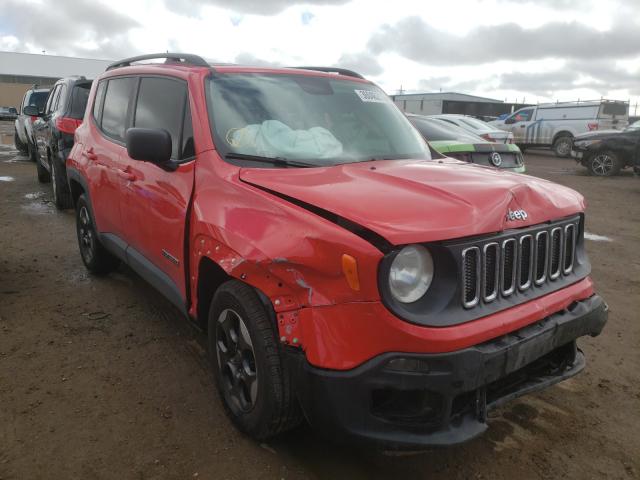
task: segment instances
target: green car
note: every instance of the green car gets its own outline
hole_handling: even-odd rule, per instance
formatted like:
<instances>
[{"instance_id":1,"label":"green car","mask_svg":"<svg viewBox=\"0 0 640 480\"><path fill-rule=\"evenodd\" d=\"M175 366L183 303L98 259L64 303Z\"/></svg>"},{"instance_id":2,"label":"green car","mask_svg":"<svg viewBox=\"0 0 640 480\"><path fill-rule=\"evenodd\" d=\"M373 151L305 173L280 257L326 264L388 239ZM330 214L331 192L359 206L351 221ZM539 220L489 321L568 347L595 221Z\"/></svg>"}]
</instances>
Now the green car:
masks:
<instances>
[{"instance_id":1,"label":"green car","mask_svg":"<svg viewBox=\"0 0 640 480\"><path fill-rule=\"evenodd\" d=\"M410 121L429 143L434 150L443 155L472 163L505 169L518 173L525 173L525 168L523 156L517 145L491 142L464 130L459 127L435 118L409 114L407 116Z\"/></svg>"}]
</instances>

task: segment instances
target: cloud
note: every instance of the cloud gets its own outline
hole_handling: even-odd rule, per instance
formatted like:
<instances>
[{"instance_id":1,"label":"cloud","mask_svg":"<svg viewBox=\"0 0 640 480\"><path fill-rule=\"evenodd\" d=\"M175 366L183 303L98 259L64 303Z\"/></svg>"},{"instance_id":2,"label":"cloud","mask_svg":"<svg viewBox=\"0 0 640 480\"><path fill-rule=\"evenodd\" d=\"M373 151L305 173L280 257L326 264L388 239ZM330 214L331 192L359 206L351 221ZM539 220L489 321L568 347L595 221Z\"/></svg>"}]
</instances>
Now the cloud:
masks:
<instances>
[{"instance_id":1,"label":"cloud","mask_svg":"<svg viewBox=\"0 0 640 480\"><path fill-rule=\"evenodd\" d=\"M235 59L234 63L241 65L245 65L263 67L271 67L278 68L283 66L281 63L273 61L269 61L259 58L248 52L244 52L237 55Z\"/></svg>"},{"instance_id":2,"label":"cloud","mask_svg":"<svg viewBox=\"0 0 640 480\"><path fill-rule=\"evenodd\" d=\"M530 60L556 57L569 59L610 58L613 52L618 58L636 56L640 42L640 28L631 21L616 25L609 31L600 31L577 22L551 22L535 28L526 29L515 23L506 23L497 25L477 27L464 36L460 37L438 29L428 24L418 17L405 17L394 25L384 25L369 40L368 47L372 53L393 52L420 63L438 65L480 64L503 60Z\"/></svg>"},{"instance_id":3,"label":"cloud","mask_svg":"<svg viewBox=\"0 0 640 480\"><path fill-rule=\"evenodd\" d=\"M516 72L505 73L495 77L498 81L499 88L539 95L551 96L555 92L583 88L591 89L604 95L611 91L622 90L629 90L631 95L640 95L640 85L638 81L640 71L632 72L618 67L615 61L607 59L603 60L580 60L568 61L563 68L549 71L536 73Z\"/></svg>"},{"instance_id":4,"label":"cloud","mask_svg":"<svg viewBox=\"0 0 640 480\"><path fill-rule=\"evenodd\" d=\"M0 17L6 23L12 26L12 35L19 39L21 45L31 45L51 53L64 54L91 54L95 50L103 58L118 58L137 53L136 49L127 38L127 32L140 25L134 19L119 13L99 2L77 2L73 0L55 0L55 9L48 3L39 4L27 2L23 0L3 0L0 10Z\"/></svg>"},{"instance_id":5,"label":"cloud","mask_svg":"<svg viewBox=\"0 0 640 480\"><path fill-rule=\"evenodd\" d=\"M231 2L227 0L165 0L166 6L173 11L182 15L191 16L197 16L201 7L205 4L248 14L263 15L275 15L292 6L297 5L315 5L319 6L330 5L342 5L350 2L352 0L235 0Z\"/></svg>"},{"instance_id":6,"label":"cloud","mask_svg":"<svg viewBox=\"0 0 640 480\"><path fill-rule=\"evenodd\" d=\"M359 53L350 53L342 55L334 66L353 70L365 76L376 76L380 75L385 71L375 56L367 52L361 52Z\"/></svg>"}]
</instances>

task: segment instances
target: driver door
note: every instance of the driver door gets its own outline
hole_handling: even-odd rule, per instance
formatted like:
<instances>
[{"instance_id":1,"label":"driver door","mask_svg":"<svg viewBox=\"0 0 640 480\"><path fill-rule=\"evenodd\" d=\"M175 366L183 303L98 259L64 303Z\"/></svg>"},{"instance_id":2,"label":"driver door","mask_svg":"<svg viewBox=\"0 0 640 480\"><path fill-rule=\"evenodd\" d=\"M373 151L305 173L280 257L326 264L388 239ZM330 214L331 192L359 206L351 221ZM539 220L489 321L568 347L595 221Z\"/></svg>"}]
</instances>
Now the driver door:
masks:
<instances>
[{"instance_id":1,"label":"driver door","mask_svg":"<svg viewBox=\"0 0 640 480\"><path fill-rule=\"evenodd\" d=\"M510 130L514 135L514 142L517 144L521 144L536 143L536 139L531 137L528 133L528 128L532 123L532 119L534 111L532 107L527 109L522 109L516 112L510 117L509 116L505 123L510 125Z\"/></svg>"}]
</instances>

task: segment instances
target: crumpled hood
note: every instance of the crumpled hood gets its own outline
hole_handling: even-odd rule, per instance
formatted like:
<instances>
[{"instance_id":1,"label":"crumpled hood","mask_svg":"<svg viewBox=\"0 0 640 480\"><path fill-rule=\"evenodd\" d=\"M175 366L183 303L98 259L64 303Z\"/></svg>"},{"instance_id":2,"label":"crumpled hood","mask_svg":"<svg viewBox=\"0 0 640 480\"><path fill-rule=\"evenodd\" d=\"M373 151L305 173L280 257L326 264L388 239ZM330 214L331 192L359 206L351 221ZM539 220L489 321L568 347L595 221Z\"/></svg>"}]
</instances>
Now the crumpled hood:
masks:
<instances>
[{"instance_id":1,"label":"crumpled hood","mask_svg":"<svg viewBox=\"0 0 640 480\"><path fill-rule=\"evenodd\" d=\"M394 245L459 238L532 225L567 216L584 210L584 199L580 194L568 188L540 179L449 159L427 161L409 160L377 161L318 168L276 169L240 169L240 178L244 182L291 197L331 212L376 232ZM526 220L507 220L507 212L523 209L527 212Z\"/></svg>"}]
</instances>

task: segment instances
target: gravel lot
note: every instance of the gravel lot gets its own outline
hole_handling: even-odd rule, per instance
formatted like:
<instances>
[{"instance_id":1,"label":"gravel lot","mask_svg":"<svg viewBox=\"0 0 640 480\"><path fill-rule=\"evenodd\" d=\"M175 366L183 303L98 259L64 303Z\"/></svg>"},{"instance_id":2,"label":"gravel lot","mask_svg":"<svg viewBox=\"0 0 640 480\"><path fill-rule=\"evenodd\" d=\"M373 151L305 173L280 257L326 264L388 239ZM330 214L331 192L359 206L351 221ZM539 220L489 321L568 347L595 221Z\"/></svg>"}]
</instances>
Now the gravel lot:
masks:
<instances>
[{"instance_id":1,"label":"gravel lot","mask_svg":"<svg viewBox=\"0 0 640 480\"><path fill-rule=\"evenodd\" d=\"M612 308L608 326L599 338L580 341L588 362L586 372L563 384L514 402L492 413L490 430L485 436L460 447L400 456L333 446L303 427L272 443L259 445L237 433L226 418L214 391L200 335L156 292L125 267L102 279L88 276L77 252L73 212L57 212L51 202L50 186L37 184L35 166L7 145L0 145L0 454L0 479L150 479L154 478L305 479L429 478L436 479L640 478L640 261L636 250L640 243L640 180L629 173L610 179L591 178L571 161L554 158L543 152L526 154L528 173L573 187L585 195L589 204L587 230L611 241L587 241L597 288ZM12 135L10 123L0 126Z\"/></svg>"}]
</instances>

